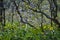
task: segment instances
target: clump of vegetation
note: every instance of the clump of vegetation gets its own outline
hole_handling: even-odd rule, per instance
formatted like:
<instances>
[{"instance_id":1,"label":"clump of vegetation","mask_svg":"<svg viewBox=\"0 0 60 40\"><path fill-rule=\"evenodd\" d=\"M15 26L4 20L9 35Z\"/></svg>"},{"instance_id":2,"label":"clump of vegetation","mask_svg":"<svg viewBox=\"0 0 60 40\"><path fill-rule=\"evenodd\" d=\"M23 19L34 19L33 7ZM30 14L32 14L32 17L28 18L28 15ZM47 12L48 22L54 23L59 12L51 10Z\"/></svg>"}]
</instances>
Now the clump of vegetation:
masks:
<instances>
[{"instance_id":1,"label":"clump of vegetation","mask_svg":"<svg viewBox=\"0 0 60 40\"><path fill-rule=\"evenodd\" d=\"M38 29L35 29L26 24L25 26L25 24L21 26L18 25L21 25L17 22L14 22L12 25L11 22L7 22L6 25L5 27L4 25L4 31L1 31L0 29L0 40L59 40L60 39L60 35L59 37L60 33L59 35L60 31L59 31L54 27L49 26L51 25L44 25L43 28L44 31L41 31L43 30L39 27L36 28Z\"/></svg>"}]
</instances>

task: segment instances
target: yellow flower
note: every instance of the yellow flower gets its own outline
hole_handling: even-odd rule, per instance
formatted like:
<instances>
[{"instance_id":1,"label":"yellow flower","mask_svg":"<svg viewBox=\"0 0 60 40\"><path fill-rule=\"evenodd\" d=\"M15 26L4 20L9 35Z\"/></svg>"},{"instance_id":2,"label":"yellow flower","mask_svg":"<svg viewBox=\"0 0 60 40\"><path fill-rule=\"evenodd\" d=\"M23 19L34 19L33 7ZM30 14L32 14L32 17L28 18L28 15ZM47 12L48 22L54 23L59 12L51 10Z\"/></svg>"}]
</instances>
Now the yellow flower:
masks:
<instances>
[{"instance_id":1,"label":"yellow flower","mask_svg":"<svg viewBox=\"0 0 60 40\"><path fill-rule=\"evenodd\" d=\"M46 26L44 26L43 29L46 29Z\"/></svg>"},{"instance_id":2,"label":"yellow flower","mask_svg":"<svg viewBox=\"0 0 60 40\"><path fill-rule=\"evenodd\" d=\"M51 30L53 30L53 27L48 28Z\"/></svg>"},{"instance_id":3,"label":"yellow flower","mask_svg":"<svg viewBox=\"0 0 60 40\"><path fill-rule=\"evenodd\" d=\"M25 28L27 26L22 26L22 28Z\"/></svg>"}]
</instances>

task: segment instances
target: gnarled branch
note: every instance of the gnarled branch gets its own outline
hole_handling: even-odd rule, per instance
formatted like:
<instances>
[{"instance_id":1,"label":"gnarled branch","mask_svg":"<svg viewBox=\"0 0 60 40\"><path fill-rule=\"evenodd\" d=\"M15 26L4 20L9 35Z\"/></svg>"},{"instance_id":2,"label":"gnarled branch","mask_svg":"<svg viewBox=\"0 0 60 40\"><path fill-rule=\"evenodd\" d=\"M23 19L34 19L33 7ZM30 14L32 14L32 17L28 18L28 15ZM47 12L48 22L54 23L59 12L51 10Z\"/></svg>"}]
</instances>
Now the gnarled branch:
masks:
<instances>
[{"instance_id":1,"label":"gnarled branch","mask_svg":"<svg viewBox=\"0 0 60 40\"><path fill-rule=\"evenodd\" d=\"M22 15L21 15L17 5L16 6L16 2L14 0L13 2L16 7L17 12L19 15L21 19L21 22L27 24L32 27L35 28L34 26L27 22L24 22L23 19Z\"/></svg>"}]
</instances>

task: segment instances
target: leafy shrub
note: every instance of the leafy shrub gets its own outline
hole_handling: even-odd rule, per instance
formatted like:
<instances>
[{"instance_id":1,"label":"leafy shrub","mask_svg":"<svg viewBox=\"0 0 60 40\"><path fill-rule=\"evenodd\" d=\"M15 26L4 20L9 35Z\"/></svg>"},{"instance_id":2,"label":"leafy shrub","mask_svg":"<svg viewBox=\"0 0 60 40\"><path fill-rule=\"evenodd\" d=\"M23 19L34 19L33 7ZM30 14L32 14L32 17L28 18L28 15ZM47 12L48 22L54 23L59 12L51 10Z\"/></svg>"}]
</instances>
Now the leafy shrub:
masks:
<instances>
[{"instance_id":1,"label":"leafy shrub","mask_svg":"<svg viewBox=\"0 0 60 40\"><path fill-rule=\"evenodd\" d=\"M57 30L54 26L52 27L49 25L44 25L43 28L44 32L43 33L42 28L38 27L39 28L35 29L26 24L27 25L23 24L22 26L18 26L21 25L17 22L14 22L12 25L10 22L6 22L6 26L4 26L4 31L1 31L0 29L0 40L60 40L60 36L58 35L60 35L60 31Z\"/></svg>"}]
</instances>

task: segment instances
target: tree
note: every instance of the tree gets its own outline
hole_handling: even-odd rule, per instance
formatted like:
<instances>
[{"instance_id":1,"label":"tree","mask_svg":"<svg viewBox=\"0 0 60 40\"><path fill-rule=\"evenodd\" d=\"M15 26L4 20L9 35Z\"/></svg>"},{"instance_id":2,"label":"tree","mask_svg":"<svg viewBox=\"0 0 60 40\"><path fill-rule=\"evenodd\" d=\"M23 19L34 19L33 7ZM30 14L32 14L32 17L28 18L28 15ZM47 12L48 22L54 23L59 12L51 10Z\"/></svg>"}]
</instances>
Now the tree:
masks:
<instances>
[{"instance_id":1,"label":"tree","mask_svg":"<svg viewBox=\"0 0 60 40\"><path fill-rule=\"evenodd\" d=\"M5 25L5 12L3 0L0 0L0 23L3 25Z\"/></svg>"},{"instance_id":2,"label":"tree","mask_svg":"<svg viewBox=\"0 0 60 40\"><path fill-rule=\"evenodd\" d=\"M60 24L59 21L56 19L57 18L57 2L56 2L57 0L48 0L50 6L50 13L51 13L51 16L46 13L40 10L42 10L42 8L40 9L41 6L39 5L39 3L41 4L42 3L46 0L19 0L17 1L17 0L11 0L11 2L10 3L13 3L13 5L15 5L16 8L16 10L19 16L20 16L21 22L23 22L23 23L27 24L28 22L25 22L23 21L23 18L19 10L19 7L21 7L22 8L22 12L25 11L27 12L29 10L31 11L32 10L33 12L39 13L47 17L46 18L50 19L52 21L57 24L58 26L60 26ZM22 7L22 5L21 4L19 5L19 3L21 3L22 2L23 3L23 6L25 6L25 7ZM30 22L29 25L30 25ZM19 1L21 1L19 2ZM26 7L26 6L28 6ZM28 9L26 10L26 9ZM54 16L52 17L52 16ZM10 0L9 1L10 1ZM46 1L47 1L47 0ZM41 3L40 3L41 2ZM25 9L25 10L24 10Z\"/></svg>"}]
</instances>

